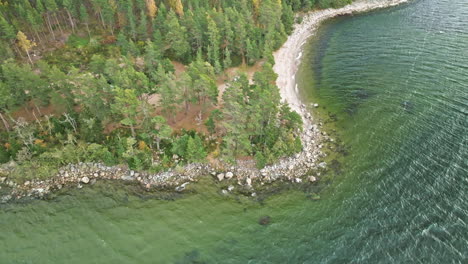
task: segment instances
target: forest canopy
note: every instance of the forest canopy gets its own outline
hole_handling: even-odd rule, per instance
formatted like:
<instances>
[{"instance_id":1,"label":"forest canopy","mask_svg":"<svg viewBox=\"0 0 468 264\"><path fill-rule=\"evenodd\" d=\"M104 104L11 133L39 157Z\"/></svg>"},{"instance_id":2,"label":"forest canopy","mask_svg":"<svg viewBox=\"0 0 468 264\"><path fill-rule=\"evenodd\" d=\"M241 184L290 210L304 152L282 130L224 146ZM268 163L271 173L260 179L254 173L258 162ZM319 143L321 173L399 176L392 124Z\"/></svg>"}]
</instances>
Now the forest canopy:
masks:
<instances>
[{"instance_id":1,"label":"forest canopy","mask_svg":"<svg viewBox=\"0 0 468 264\"><path fill-rule=\"evenodd\" d=\"M351 0L241 0L235 1L207 0L0 0L0 116L2 127L0 131L0 164L13 160L19 165L18 176L24 178L33 177L27 170L37 170L37 176L46 177L63 165L84 161L93 161L111 164L127 163L132 169L157 171L188 162L205 162L211 158L232 164L241 157L254 157L259 168L274 162L279 158L291 155L302 149L299 135L302 128L302 121L299 115L280 102L279 91L275 84L276 76L271 67L274 63L272 53L282 45L293 28L296 12L318 8L337 7L348 4ZM234 67L242 71L234 76L228 73ZM242 69L252 70L250 75L243 73Z\"/></svg>"}]
</instances>

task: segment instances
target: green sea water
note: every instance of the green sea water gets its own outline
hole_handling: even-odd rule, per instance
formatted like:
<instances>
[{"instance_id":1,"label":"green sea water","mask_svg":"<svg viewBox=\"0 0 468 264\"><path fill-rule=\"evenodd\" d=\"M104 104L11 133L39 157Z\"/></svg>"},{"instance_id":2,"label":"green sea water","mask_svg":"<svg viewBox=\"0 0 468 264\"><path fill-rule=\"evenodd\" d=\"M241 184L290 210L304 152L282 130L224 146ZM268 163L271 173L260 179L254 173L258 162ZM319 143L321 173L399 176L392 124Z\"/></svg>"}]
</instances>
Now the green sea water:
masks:
<instances>
[{"instance_id":1,"label":"green sea water","mask_svg":"<svg viewBox=\"0 0 468 264\"><path fill-rule=\"evenodd\" d=\"M334 165L317 200L316 187L287 185L270 195L262 195L254 199L241 196L223 196L220 191L220 184L208 177L198 184L190 185L186 193L146 193L135 186L100 182L93 186L65 191L49 201L37 201L0 205L0 263L468 263L468 2L464 0L417 0L398 7L351 17L343 17L326 22L306 46L299 78L304 97L320 105L315 114L338 144L327 144ZM259 219L269 216L269 225L259 225Z\"/></svg>"}]
</instances>

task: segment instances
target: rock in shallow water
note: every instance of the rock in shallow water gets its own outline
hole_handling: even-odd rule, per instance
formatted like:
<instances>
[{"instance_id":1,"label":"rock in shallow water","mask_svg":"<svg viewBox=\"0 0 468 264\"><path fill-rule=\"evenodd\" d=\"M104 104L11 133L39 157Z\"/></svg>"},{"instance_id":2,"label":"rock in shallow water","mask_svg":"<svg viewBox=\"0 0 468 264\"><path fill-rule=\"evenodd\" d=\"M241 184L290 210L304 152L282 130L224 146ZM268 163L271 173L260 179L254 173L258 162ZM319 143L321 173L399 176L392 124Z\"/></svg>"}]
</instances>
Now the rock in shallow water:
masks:
<instances>
[{"instance_id":1,"label":"rock in shallow water","mask_svg":"<svg viewBox=\"0 0 468 264\"><path fill-rule=\"evenodd\" d=\"M269 216L262 216L259 220L259 224L262 225L266 225L270 224L271 220L271 217Z\"/></svg>"}]
</instances>

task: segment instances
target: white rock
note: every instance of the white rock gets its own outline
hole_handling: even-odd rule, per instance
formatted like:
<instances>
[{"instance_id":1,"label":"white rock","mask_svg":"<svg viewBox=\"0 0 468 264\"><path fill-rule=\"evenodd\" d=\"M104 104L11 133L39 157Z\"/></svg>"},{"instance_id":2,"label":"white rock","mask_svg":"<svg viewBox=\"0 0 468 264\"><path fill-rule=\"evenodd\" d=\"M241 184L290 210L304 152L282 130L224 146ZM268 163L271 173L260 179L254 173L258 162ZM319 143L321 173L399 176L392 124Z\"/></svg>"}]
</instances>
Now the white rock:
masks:
<instances>
[{"instance_id":1,"label":"white rock","mask_svg":"<svg viewBox=\"0 0 468 264\"><path fill-rule=\"evenodd\" d=\"M221 173L217 175L218 180L221 181L224 179L224 175L225 174Z\"/></svg>"},{"instance_id":2,"label":"white rock","mask_svg":"<svg viewBox=\"0 0 468 264\"><path fill-rule=\"evenodd\" d=\"M133 177L129 176L122 176L121 179L126 181L130 181L133 180Z\"/></svg>"},{"instance_id":3,"label":"white rock","mask_svg":"<svg viewBox=\"0 0 468 264\"><path fill-rule=\"evenodd\" d=\"M222 194L227 195L228 193L228 191L223 189L222 192Z\"/></svg>"},{"instance_id":4,"label":"white rock","mask_svg":"<svg viewBox=\"0 0 468 264\"><path fill-rule=\"evenodd\" d=\"M296 183L301 183L302 181L303 180L299 178L295 178Z\"/></svg>"},{"instance_id":5,"label":"white rock","mask_svg":"<svg viewBox=\"0 0 468 264\"><path fill-rule=\"evenodd\" d=\"M235 187L233 185L229 185L231 186L228 186L228 191L230 191L234 190Z\"/></svg>"},{"instance_id":6,"label":"white rock","mask_svg":"<svg viewBox=\"0 0 468 264\"><path fill-rule=\"evenodd\" d=\"M250 186L251 186L252 180L249 178L247 178L246 181L247 185Z\"/></svg>"},{"instance_id":7,"label":"white rock","mask_svg":"<svg viewBox=\"0 0 468 264\"><path fill-rule=\"evenodd\" d=\"M314 182L317 181L317 178L313 176L311 176L308 178L310 182Z\"/></svg>"},{"instance_id":8,"label":"white rock","mask_svg":"<svg viewBox=\"0 0 468 264\"><path fill-rule=\"evenodd\" d=\"M85 176L86 177L81 178L81 182L85 183L86 184L90 182L90 179L89 178Z\"/></svg>"},{"instance_id":9,"label":"white rock","mask_svg":"<svg viewBox=\"0 0 468 264\"><path fill-rule=\"evenodd\" d=\"M317 108L320 106L318 104L314 104L314 107Z\"/></svg>"},{"instance_id":10,"label":"white rock","mask_svg":"<svg viewBox=\"0 0 468 264\"><path fill-rule=\"evenodd\" d=\"M231 172L227 172L225 176L227 180L228 179L230 179L235 175Z\"/></svg>"}]
</instances>

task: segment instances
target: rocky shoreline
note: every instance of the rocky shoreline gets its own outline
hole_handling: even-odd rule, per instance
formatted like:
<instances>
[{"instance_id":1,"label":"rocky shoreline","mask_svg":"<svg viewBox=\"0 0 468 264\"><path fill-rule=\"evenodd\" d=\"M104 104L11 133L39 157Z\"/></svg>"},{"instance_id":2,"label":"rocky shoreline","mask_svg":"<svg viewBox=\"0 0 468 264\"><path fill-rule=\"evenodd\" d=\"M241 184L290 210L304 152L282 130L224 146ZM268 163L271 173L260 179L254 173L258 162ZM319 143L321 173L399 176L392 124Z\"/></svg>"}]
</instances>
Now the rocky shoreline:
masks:
<instances>
[{"instance_id":1,"label":"rocky shoreline","mask_svg":"<svg viewBox=\"0 0 468 264\"><path fill-rule=\"evenodd\" d=\"M255 189L259 186L279 180L285 180L297 183L305 181L316 182L321 170L326 168L327 163L318 161L326 155L321 151L324 140L334 141L319 130L319 125L311 125L305 129L302 136L303 144L303 151L262 169L257 169L253 162L241 161L236 166L216 167L209 164L189 164L180 168L171 169L165 172L154 174L133 171L124 166L108 166L98 163L88 163L70 164L60 169L56 175L46 180L33 180L18 184L8 179L8 171L15 168L11 166L5 165L0 169L0 184L11 188L10 194L0 197L0 202L6 202L27 197L42 198L54 191L59 190L66 186L74 186L81 188L88 184L93 184L98 180L113 180L130 181L139 184L146 190L171 189L175 191L183 191L188 184L196 181L201 177L210 175L219 181L231 184L224 192L232 191L235 185L245 186L255 197ZM312 117L308 112L305 105L302 105L302 111L306 119L312 122Z\"/></svg>"},{"instance_id":2,"label":"rocky shoreline","mask_svg":"<svg viewBox=\"0 0 468 264\"><path fill-rule=\"evenodd\" d=\"M296 90L295 77L302 52L302 46L319 24L324 20L335 16L367 11L378 8L392 6L408 1L406 0L390 0L379 3L372 3L359 1L339 9L330 9L311 12L303 19L303 23L297 25L293 33L282 47L274 54L276 62L274 69L279 76L277 82L283 100L287 102L292 108L300 114L304 122L303 131L301 135L303 150L291 157L285 158L260 170L256 168L252 162L240 161L234 166L223 166L215 167L209 164L191 164L164 172L155 174L130 170L124 166L115 166L111 167L96 163L88 163L70 164L60 169L56 175L46 180L31 180L19 185L8 178L8 173L15 167L7 164L0 168L0 185L10 189L9 193L0 197L0 203L27 197L42 198L54 191L59 190L66 186L75 186L81 189L84 185L92 184L98 180L112 180L129 181L137 183L147 190L154 190L171 188L175 191L183 191L188 184L196 181L201 177L210 175L217 180L231 184L223 193L231 192L236 184L248 188L252 196L256 195L255 190L259 186L279 180L286 180L291 182L300 183L305 181L314 182L318 181L321 171L327 167L326 163L321 161L326 155L322 150L325 143L335 141L324 132L320 132L320 124L315 123L311 114L312 109L319 105L302 105Z\"/></svg>"}]
</instances>

